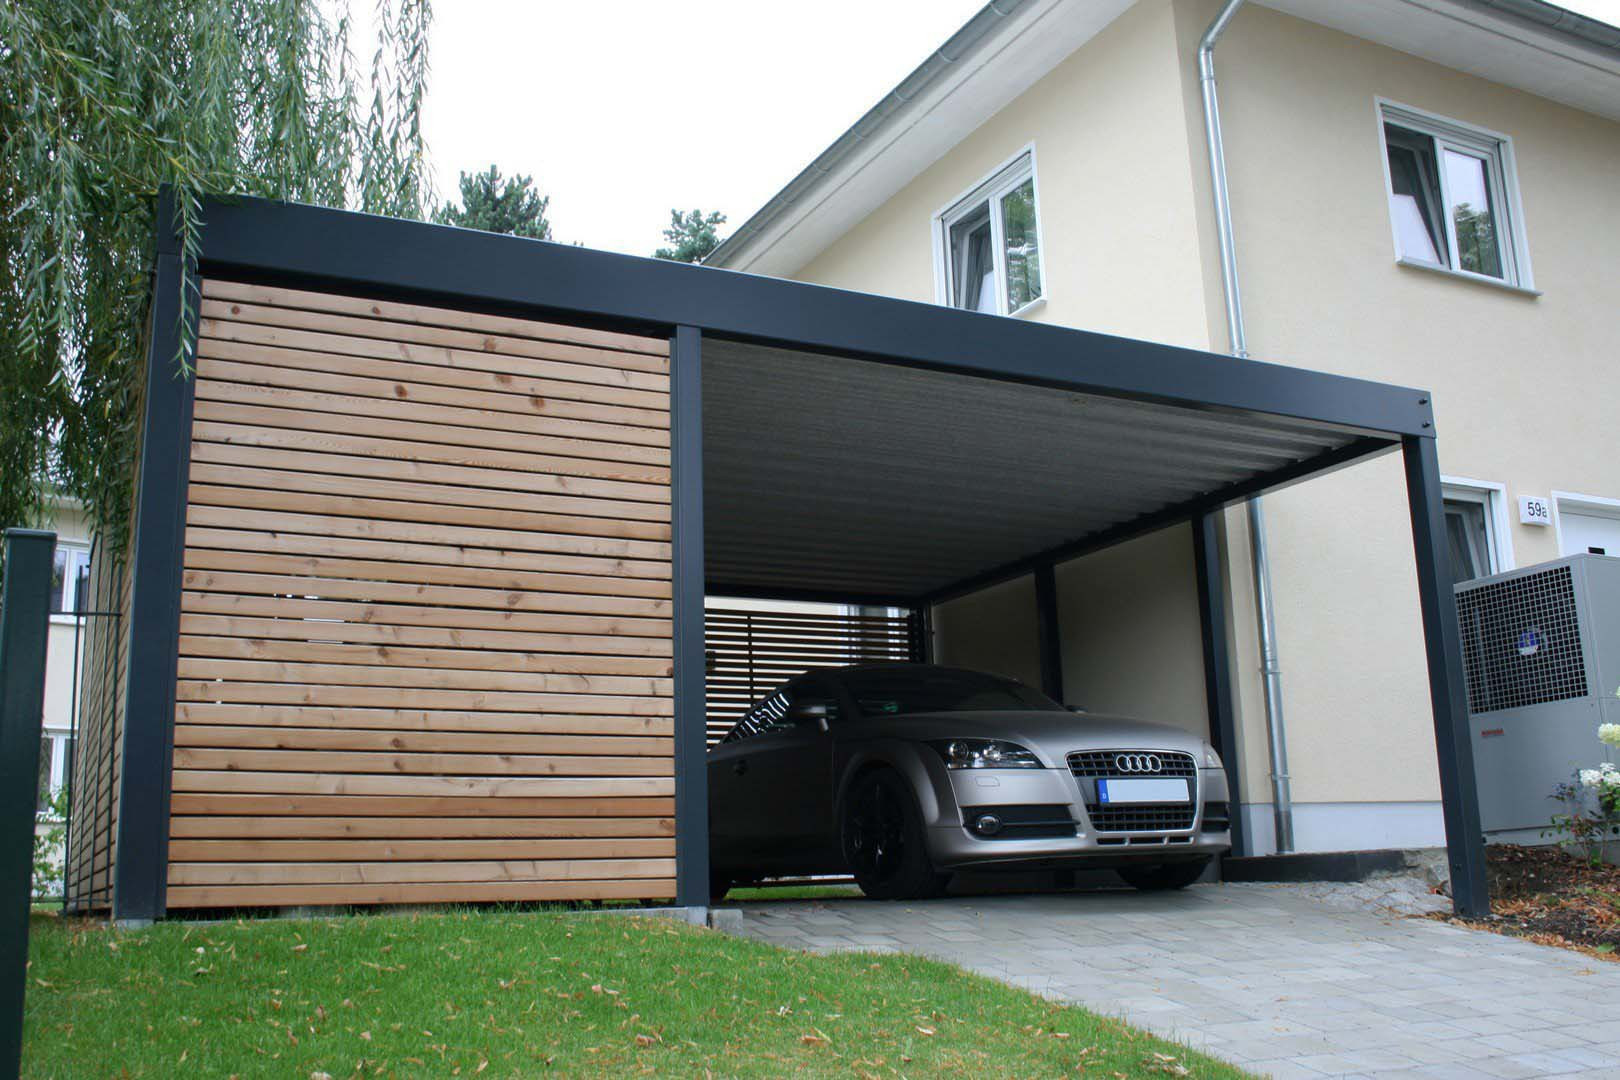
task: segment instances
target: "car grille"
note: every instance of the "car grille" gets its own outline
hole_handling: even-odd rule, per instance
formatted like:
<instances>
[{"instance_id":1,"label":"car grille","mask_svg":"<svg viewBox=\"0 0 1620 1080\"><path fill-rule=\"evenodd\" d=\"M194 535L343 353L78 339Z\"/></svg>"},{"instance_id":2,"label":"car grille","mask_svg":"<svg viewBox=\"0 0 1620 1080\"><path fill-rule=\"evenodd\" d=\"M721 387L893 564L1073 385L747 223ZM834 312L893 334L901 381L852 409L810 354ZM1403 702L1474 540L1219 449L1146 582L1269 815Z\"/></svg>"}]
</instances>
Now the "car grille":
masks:
<instances>
[{"instance_id":1,"label":"car grille","mask_svg":"<svg viewBox=\"0 0 1620 1080\"><path fill-rule=\"evenodd\" d=\"M1095 830L1108 832L1188 830L1192 827L1196 809L1194 804L1166 806L1136 805L1114 807L1087 803L1087 813Z\"/></svg>"},{"instance_id":2,"label":"car grille","mask_svg":"<svg viewBox=\"0 0 1620 1080\"><path fill-rule=\"evenodd\" d=\"M1108 750L1073 752L1067 758L1072 775L1081 779L1149 777L1188 778L1196 788L1197 762L1192 755L1182 752L1118 748ZM1196 804L1104 806L1094 801L1086 801L1086 810L1093 829L1098 832L1148 832L1183 831L1192 829L1196 814ZM1151 773L1127 771L1119 767L1116 760L1119 756L1152 754L1161 761L1161 770ZM1094 790L1086 792L1094 799Z\"/></svg>"},{"instance_id":3,"label":"car grille","mask_svg":"<svg viewBox=\"0 0 1620 1080\"><path fill-rule=\"evenodd\" d=\"M1077 752L1069 754L1067 760L1072 773L1079 778L1107 778L1143 775L1194 778L1197 774L1197 764L1192 755L1182 752L1114 749L1110 750ZM1162 761L1162 769L1155 773L1142 773L1126 772L1117 767L1115 760L1121 754L1153 754Z\"/></svg>"}]
</instances>

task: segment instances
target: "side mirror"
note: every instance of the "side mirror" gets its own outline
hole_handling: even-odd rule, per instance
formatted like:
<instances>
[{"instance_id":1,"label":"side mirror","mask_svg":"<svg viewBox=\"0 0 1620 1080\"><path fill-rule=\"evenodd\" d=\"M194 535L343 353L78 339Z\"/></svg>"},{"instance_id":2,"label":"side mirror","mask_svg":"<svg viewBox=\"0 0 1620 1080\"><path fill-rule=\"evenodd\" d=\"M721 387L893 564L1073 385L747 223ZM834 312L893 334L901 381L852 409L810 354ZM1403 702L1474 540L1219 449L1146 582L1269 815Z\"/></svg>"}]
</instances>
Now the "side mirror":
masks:
<instances>
[{"instance_id":1,"label":"side mirror","mask_svg":"<svg viewBox=\"0 0 1620 1080\"><path fill-rule=\"evenodd\" d=\"M823 703L808 703L790 707L787 714L787 719L795 725L814 723L823 733L829 729L829 707Z\"/></svg>"}]
</instances>

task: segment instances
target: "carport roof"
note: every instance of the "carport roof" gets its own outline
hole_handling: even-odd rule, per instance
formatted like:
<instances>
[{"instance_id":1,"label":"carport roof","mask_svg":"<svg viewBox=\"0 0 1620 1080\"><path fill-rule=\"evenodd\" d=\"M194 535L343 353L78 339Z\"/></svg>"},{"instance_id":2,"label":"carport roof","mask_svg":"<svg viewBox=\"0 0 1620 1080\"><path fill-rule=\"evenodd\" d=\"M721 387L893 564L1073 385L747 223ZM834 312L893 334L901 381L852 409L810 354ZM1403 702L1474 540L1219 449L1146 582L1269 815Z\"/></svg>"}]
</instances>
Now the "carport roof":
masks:
<instances>
[{"instance_id":1,"label":"carport roof","mask_svg":"<svg viewBox=\"0 0 1620 1080\"><path fill-rule=\"evenodd\" d=\"M702 527L709 591L910 602L952 595L1178 521L1416 438L1432 437L1433 407L1424 391L1072 329L787 281L487 233L251 199L205 203L201 269L253 279L294 280L373 296L554 318L675 337L672 409L676 532Z\"/></svg>"},{"instance_id":2,"label":"carport roof","mask_svg":"<svg viewBox=\"0 0 1620 1080\"><path fill-rule=\"evenodd\" d=\"M1186 507L1233 499L1271 478L1315 471L1393 444L1337 425L1186 407L734 342L708 342L704 350L703 440L707 573L713 593L780 595L784 592L905 601L1015 574L1045 556L1071 553L1188 515Z\"/></svg>"}]
</instances>

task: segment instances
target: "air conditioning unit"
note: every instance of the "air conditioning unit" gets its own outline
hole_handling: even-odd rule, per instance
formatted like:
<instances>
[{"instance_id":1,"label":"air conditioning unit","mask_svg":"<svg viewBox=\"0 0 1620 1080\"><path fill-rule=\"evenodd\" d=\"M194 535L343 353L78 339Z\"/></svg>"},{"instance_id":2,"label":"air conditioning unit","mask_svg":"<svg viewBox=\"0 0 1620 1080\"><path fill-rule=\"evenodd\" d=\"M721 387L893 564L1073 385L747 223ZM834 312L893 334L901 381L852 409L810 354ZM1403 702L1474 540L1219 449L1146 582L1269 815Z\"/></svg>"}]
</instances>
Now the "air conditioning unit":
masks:
<instances>
[{"instance_id":1,"label":"air conditioning unit","mask_svg":"<svg viewBox=\"0 0 1620 1080\"><path fill-rule=\"evenodd\" d=\"M1588 768L1605 759L1606 748L1595 735L1601 722L1620 723L1620 700L1615 695L1620 679L1620 557L1580 554L1463 583L1456 587L1482 825L1496 839L1536 843L1561 805L1551 797L1556 786L1572 779L1577 768Z\"/></svg>"}]
</instances>

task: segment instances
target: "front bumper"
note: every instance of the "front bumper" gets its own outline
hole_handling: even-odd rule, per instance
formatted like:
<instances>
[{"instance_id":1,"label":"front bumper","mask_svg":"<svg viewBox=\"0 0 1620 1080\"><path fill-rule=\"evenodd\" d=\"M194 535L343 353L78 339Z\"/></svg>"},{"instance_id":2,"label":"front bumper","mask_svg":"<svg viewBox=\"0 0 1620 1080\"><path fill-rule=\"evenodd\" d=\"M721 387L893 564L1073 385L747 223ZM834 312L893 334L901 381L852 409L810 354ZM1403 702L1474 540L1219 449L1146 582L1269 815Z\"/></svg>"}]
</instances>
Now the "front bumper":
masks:
<instances>
[{"instance_id":1,"label":"front bumper","mask_svg":"<svg viewBox=\"0 0 1620 1080\"><path fill-rule=\"evenodd\" d=\"M1131 820L1094 821L1087 804L1096 805L1095 780L1075 776L1069 769L947 769L942 765L928 771L935 796L927 824L929 853L939 869L1024 869L1046 867L1096 868L1204 859L1230 850L1228 779L1220 768L1199 768L1194 779L1190 826L1184 810L1131 815ZM1038 819L1044 823L1072 819L1073 827L1033 829L1042 835L1024 837L1013 827L996 836L980 836L970 827L973 817L999 809L1005 820Z\"/></svg>"}]
</instances>

